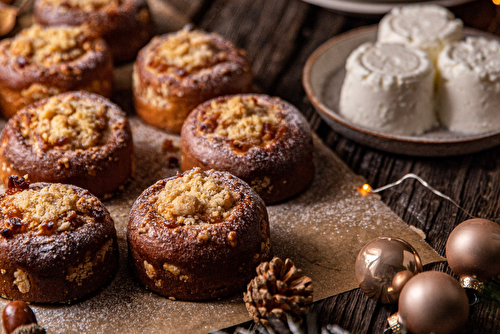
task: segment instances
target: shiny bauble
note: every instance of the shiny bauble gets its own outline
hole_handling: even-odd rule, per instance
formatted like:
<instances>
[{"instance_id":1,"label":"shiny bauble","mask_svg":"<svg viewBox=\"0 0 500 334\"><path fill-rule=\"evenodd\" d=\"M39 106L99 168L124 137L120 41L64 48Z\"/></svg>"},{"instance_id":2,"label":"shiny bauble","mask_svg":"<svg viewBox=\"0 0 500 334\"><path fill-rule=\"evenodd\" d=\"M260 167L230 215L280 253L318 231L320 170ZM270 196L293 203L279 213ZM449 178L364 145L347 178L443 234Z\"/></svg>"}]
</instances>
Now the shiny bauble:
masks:
<instances>
[{"instance_id":1,"label":"shiny bauble","mask_svg":"<svg viewBox=\"0 0 500 334\"><path fill-rule=\"evenodd\" d=\"M478 289L483 281L500 275L500 224L484 219L475 218L463 222L456 227L449 236L446 246L446 255L449 266L456 275L460 277L460 282L463 287Z\"/></svg>"},{"instance_id":2,"label":"shiny bauble","mask_svg":"<svg viewBox=\"0 0 500 334\"><path fill-rule=\"evenodd\" d=\"M463 328L467 320L469 312L469 304L466 292L454 278L446 273L434 271L428 271L416 275L409 280L403 288L400 294L398 310L398 319L399 323L404 324L408 330L413 334L452 334L459 333Z\"/></svg>"},{"instance_id":3,"label":"shiny bauble","mask_svg":"<svg viewBox=\"0 0 500 334\"><path fill-rule=\"evenodd\" d=\"M408 270L398 272L393 278L392 283L392 287L395 293L400 293L405 284L412 278L415 274Z\"/></svg>"},{"instance_id":4,"label":"shiny bauble","mask_svg":"<svg viewBox=\"0 0 500 334\"><path fill-rule=\"evenodd\" d=\"M396 303L403 285L410 277L422 271L421 259L413 247L408 243L402 239L391 237L378 237L365 245L358 254L355 265L355 274L361 290L369 297L383 303Z\"/></svg>"}]
</instances>

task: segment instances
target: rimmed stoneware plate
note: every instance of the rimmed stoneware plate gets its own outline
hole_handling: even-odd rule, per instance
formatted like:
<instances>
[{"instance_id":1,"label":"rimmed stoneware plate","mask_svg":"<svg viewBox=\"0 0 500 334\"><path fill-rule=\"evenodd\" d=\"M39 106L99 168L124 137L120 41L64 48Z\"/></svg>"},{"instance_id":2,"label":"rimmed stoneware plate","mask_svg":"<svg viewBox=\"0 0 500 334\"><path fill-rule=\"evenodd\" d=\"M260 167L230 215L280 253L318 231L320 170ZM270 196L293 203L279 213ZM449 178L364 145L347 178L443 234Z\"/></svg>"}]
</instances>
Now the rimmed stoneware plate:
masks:
<instances>
[{"instance_id":1,"label":"rimmed stoneware plate","mask_svg":"<svg viewBox=\"0 0 500 334\"><path fill-rule=\"evenodd\" d=\"M343 118L338 112L340 93L345 73L345 62L350 53L363 42L376 41L377 35L377 26L369 26L350 31L344 34L337 36L326 42L313 52L305 64L302 80L306 94L320 115L334 131L358 143L387 152L415 156L451 156L472 153L500 145L500 130L477 135L470 135L452 132L443 127L437 128L418 136L410 136L394 135L367 129L352 123ZM499 38L493 35L472 28L464 28L464 36L483 36L487 38Z\"/></svg>"},{"instance_id":2,"label":"rimmed stoneware plate","mask_svg":"<svg viewBox=\"0 0 500 334\"><path fill-rule=\"evenodd\" d=\"M302 0L305 2L343 13L367 15L379 15L387 13L394 7L404 5L411 3L425 2L427 4L435 4L447 7L456 6L476 0L431 0L427 1L411 0Z\"/></svg>"}]
</instances>

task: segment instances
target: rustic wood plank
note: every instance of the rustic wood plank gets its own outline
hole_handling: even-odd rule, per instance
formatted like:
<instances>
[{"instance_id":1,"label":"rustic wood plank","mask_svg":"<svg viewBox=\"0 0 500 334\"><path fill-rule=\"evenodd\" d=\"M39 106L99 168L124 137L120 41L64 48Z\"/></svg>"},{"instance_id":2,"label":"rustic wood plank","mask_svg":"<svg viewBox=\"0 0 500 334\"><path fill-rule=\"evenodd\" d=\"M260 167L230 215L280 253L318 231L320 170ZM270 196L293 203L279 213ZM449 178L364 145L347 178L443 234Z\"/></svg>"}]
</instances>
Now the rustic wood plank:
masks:
<instances>
[{"instance_id":1,"label":"rustic wood plank","mask_svg":"<svg viewBox=\"0 0 500 334\"><path fill-rule=\"evenodd\" d=\"M179 12L192 19L198 16L203 9L210 5L211 0L171 0L165 1L167 0L161 0L166 3L167 3Z\"/></svg>"},{"instance_id":2,"label":"rustic wood plank","mask_svg":"<svg viewBox=\"0 0 500 334\"><path fill-rule=\"evenodd\" d=\"M213 3L199 23L201 27L211 31L216 31L232 41L239 47L246 49L249 57L252 61L255 78L254 82L266 92L272 87L274 82L283 70L288 59L295 48L295 44L302 26L307 16L309 5L297 0L293 1L280 0L272 1L261 0L253 1L238 1L218 0Z\"/></svg>"},{"instance_id":3,"label":"rustic wood plank","mask_svg":"<svg viewBox=\"0 0 500 334\"><path fill-rule=\"evenodd\" d=\"M332 12L321 10L315 6L311 6L308 17L303 26L297 39L295 49L289 58L289 63L284 66L285 71L278 79L275 86L270 89L269 94L279 96L295 105L302 110L306 110L306 115L310 117L313 111L313 109L306 96L302 87L302 70L307 60L314 50L329 39L341 32L346 20L344 16Z\"/></svg>"},{"instance_id":4,"label":"rustic wood plank","mask_svg":"<svg viewBox=\"0 0 500 334\"><path fill-rule=\"evenodd\" d=\"M451 11L459 18L463 20L465 26L479 29L487 31L495 15L498 15L498 6L495 6L491 0L481 0L479 1L475 1L464 5L451 8ZM500 32L500 30L496 33Z\"/></svg>"}]
</instances>

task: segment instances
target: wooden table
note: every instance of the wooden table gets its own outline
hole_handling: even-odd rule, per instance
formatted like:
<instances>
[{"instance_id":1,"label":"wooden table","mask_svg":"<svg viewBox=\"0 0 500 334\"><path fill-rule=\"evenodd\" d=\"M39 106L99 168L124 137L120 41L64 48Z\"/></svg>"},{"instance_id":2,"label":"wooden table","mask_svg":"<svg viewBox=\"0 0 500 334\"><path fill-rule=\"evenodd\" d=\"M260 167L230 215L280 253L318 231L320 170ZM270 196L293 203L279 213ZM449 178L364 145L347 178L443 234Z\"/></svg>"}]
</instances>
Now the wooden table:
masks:
<instances>
[{"instance_id":1,"label":"wooden table","mask_svg":"<svg viewBox=\"0 0 500 334\"><path fill-rule=\"evenodd\" d=\"M374 188L394 181L410 172L416 173L442 192L451 196L462 206L476 216L490 217L500 217L500 147L469 155L444 158L421 158L390 154L360 145L333 132L319 117L305 95L301 82L302 69L309 55L321 44L334 36L360 26L379 23L380 17L362 18L333 12L296 0L168 0L172 5L196 25L210 31L216 31L246 50L253 63L256 84L267 94L278 96L293 103L305 114L314 130L323 140L354 172L365 177ZM468 218L466 214L447 201L438 197L414 181L407 181L399 186L382 193L382 200L407 223L423 230L426 234L428 243L444 256L447 237L455 226ZM386 318L397 310L397 306L385 306L367 298L360 290L356 289L315 303L310 310L308 321L320 328L328 324L337 324L353 333L382 333L387 327ZM500 28L495 23L496 9L490 0L478 1L451 9L469 27L500 33ZM471 307L471 313L465 333L500 333L500 309L482 304ZM440 263L423 269L451 272L446 263Z\"/></svg>"}]
</instances>

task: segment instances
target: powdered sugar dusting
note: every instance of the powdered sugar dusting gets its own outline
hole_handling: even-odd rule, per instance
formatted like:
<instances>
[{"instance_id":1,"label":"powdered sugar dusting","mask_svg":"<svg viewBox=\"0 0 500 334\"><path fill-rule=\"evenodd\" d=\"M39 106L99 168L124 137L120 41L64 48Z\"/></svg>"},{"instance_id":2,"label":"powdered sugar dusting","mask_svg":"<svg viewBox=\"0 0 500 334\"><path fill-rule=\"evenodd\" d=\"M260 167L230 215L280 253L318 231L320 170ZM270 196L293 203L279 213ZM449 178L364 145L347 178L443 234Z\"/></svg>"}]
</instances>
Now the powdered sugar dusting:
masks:
<instances>
[{"instance_id":1,"label":"powdered sugar dusting","mask_svg":"<svg viewBox=\"0 0 500 334\"><path fill-rule=\"evenodd\" d=\"M40 324L52 333L203 333L232 325L250 319L240 295L218 301L202 302L186 302L169 300L147 290L135 282L127 264L126 230L130 208L142 191L160 179L175 175L179 168L174 166L175 159L180 159L180 151L175 149L181 143L178 136L170 135L146 125L133 116L130 120L134 138L136 169L135 177L116 197L104 202L113 217L118 234L120 251L120 269L112 283L89 298L71 305L32 305ZM313 184L301 195L284 203L268 207L271 227L271 238L276 256L291 258L304 273L313 279L316 300L357 287L354 275L354 263L356 255L364 244L375 237L383 235L398 236L410 242L417 250L425 263L440 259L428 245L381 202L374 196L362 197L357 190L365 181L351 172L332 152L315 138L315 155L316 175ZM165 150L165 140L172 141L174 149ZM0 300L0 307L6 306L7 300Z\"/></svg>"}]
</instances>

